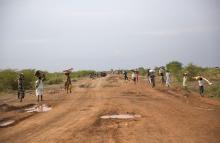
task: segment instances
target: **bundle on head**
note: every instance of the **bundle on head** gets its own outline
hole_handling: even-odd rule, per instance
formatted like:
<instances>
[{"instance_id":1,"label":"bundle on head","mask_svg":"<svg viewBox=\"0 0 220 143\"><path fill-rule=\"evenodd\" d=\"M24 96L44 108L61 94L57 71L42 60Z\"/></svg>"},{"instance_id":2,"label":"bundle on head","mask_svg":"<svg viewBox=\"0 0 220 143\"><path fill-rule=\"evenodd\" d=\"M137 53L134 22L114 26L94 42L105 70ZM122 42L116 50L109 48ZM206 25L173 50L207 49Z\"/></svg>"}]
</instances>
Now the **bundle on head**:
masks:
<instances>
[{"instance_id":1,"label":"bundle on head","mask_svg":"<svg viewBox=\"0 0 220 143\"><path fill-rule=\"evenodd\" d=\"M43 79L45 79L45 73L39 70L38 69L35 73L35 76L39 78L40 77Z\"/></svg>"},{"instance_id":2,"label":"bundle on head","mask_svg":"<svg viewBox=\"0 0 220 143\"><path fill-rule=\"evenodd\" d=\"M69 76L73 69L74 68L71 68L63 71L66 76Z\"/></svg>"}]
</instances>

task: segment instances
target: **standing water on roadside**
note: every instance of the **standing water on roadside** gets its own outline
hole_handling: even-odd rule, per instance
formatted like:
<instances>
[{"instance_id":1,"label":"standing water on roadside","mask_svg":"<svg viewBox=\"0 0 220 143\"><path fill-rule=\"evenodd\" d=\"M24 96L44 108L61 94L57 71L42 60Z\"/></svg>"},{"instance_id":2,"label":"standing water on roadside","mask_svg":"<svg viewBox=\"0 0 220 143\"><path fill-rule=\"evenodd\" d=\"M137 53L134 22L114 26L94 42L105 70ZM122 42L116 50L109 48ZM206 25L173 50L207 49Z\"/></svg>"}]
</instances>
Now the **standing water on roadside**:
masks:
<instances>
[{"instance_id":1,"label":"standing water on roadside","mask_svg":"<svg viewBox=\"0 0 220 143\"><path fill-rule=\"evenodd\" d=\"M30 113L33 112L47 112L51 110L52 110L52 108L44 104L42 105L36 105L30 108L25 109L25 111Z\"/></svg>"},{"instance_id":2,"label":"standing water on roadside","mask_svg":"<svg viewBox=\"0 0 220 143\"><path fill-rule=\"evenodd\" d=\"M141 118L141 115L137 115L127 114L120 114L118 115L106 115L99 117L102 119L128 119Z\"/></svg>"}]
</instances>

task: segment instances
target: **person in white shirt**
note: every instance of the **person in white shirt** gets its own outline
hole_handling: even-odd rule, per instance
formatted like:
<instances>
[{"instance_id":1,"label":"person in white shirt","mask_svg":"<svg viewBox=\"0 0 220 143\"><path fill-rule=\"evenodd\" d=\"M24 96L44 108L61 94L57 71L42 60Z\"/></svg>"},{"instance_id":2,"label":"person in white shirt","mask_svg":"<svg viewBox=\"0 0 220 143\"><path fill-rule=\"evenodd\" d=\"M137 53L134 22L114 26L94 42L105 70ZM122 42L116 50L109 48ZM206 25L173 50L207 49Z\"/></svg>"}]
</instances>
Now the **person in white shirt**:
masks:
<instances>
[{"instance_id":1,"label":"person in white shirt","mask_svg":"<svg viewBox=\"0 0 220 143\"><path fill-rule=\"evenodd\" d=\"M204 81L205 81L210 85L212 85L212 83L208 80L205 78L201 76L196 76L198 77L192 77L197 80L198 80L199 90L199 94L200 92L201 97L204 97L204 88L205 90L204 85L205 84Z\"/></svg>"},{"instance_id":2,"label":"person in white shirt","mask_svg":"<svg viewBox=\"0 0 220 143\"><path fill-rule=\"evenodd\" d=\"M170 73L168 69L166 72L166 86L169 87L170 87L171 83Z\"/></svg>"},{"instance_id":3,"label":"person in white shirt","mask_svg":"<svg viewBox=\"0 0 220 143\"><path fill-rule=\"evenodd\" d=\"M135 82L133 83L136 83L136 75L135 71L132 71L131 79Z\"/></svg>"},{"instance_id":4,"label":"person in white shirt","mask_svg":"<svg viewBox=\"0 0 220 143\"><path fill-rule=\"evenodd\" d=\"M165 82L165 77L164 79L165 73L164 67L160 67L159 72L159 76L161 76L161 84L164 84Z\"/></svg>"},{"instance_id":5,"label":"person in white shirt","mask_svg":"<svg viewBox=\"0 0 220 143\"><path fill-rule=\"evenodd\" d=\"M186 81L187 83L188 76L187 72L186 74L185 72L183 75L183 87L186 88L187 86Z\"/></svg>"},{"instance_id":6,"label":"person in white shirt","mask_svg":"<svg viewBox=\"0 0 220 143\"><path fill-rule=\"evenodd\" d=\"M41 98L41 102L43 99L43 90L44 86L43 85L43 81L41 77L42 76L39 76L37 81L36 82L36 86L35 84L36 90L36 96L38 96L38 103L39 101L40 96Z\"/></svg>"}]
</instances>

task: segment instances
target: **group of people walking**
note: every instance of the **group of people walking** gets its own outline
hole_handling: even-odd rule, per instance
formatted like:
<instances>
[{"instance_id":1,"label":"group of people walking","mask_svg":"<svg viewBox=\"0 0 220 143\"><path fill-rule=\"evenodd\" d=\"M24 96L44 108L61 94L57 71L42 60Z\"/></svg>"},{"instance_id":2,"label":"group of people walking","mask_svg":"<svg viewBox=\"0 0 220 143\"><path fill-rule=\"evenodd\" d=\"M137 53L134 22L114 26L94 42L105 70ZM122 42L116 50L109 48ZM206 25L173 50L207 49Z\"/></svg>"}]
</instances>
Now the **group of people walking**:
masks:
<instances>
[{"instance_id":1,"label":"group of people walking","mask_svg":"<svg viewBox=\"0 0 220 143\"><path fill-rule=\"evenodd\" d=\"M44 86L43 81L45 78L45 74L44 74L41 72L40 71L36 71L35 76L37 77L37 81L35 83L35 91L36 95L38 98L38 103L40 100L43 101L43 92ZM20 101L21 103L22 101L23 100L25 96L25 92L24 81L25 81L24 74L22 73L20 73L18 79L18 98Z\"/></svg>"},{"instance_id":2,"label":"group of people walking","mask_svg":"<svg viewBox=\"0 0 220 143\"><path fill-rule=\"evenodd\" d=\"M37 97L37 101L40 102L38 101L43 101L43 95L44 87L44 83L43 83L46 78L45 77L45 73L39 70L37 70L34 75L38 78L37 79L35 83L35 94ZM24 84L25 78L23 73L20 73L18 77L18 99L19 99L21 103L24 98L25 96L25 88ZM71 93L72 85L70 75L72 69L68 69L70 70L65 70L64 73L66 75L66 79L65 84L64 86L67 93Z\"/></svg>"},{"instance_id":3,"label":"group of people walking","mask_svg":"<svg viewBox=\"0 0 220 143\"><path fill-rule=\"evenodd\" d=\"M167 86L165 87L170 87L171 85L171 74L169 70L165 69L165 67L161 67L158 69L158 73L157 75L156 73L156 71L152 69L147 69L147 72L146 77L149 84L153 87L157 86L156 85L156 75L160 76L160 82L161 84ZM191 78L198 81L199 92L202 98L204 95L204 88L205 82L209 84L207 85L212 85L212 83L208 80L200 75L199 76L193 77ZM139 71L137 70L131 70L131 80L133 80L135 84L139 81ZM187 87L187 83L189 76L189 75L187 72L183 74L182 85L186 90ZM126 71L123 72L124 76L124 79L127 80L128 80L128 72Z\"/></svg>"},{"instance_id":4,"label":"group of people walking","mask_svg":"<svg viewBox=\"0 0 220 143\"><path fill-rule=\"evenodd\" d=\"M37 81L35 83L35 91L37 98L38 96L37 101L43 101L43 94L44 86L45 74L39 70L35 72L35 76L37 77ZM170 71L165 69L164 67L160 67L158 71L158 76L159 74L161 84L166 86L169 87L171 86L171 75ZM23 73L20 73L18 77L18 99L19 99L21 103L25 96L25 91L24 84L25 78ZM202 97L204 96L204 87L206 81L208 85L212 85L212 83L208 80L200 75L199 76L193 77L192 78L198 81L199 88L199 92ZM71 93L72 91L72 85L70 75L72 69L68 69L68 70L63 71L66 76L65 87L65 89L67 93ZM156 74L155 70L151 69L148 69L147 72L146 76L148 83L153 87L155 87L156 86L155 81L156 83L155 76L156 78ZM139 72L138 70L132 70L131 77L131 78L135 84L139 82L140 77ZM184 73L183 76L182 86L185 88L187 88L187 83L188 77L189 79L188 73ZM127 71L124 71L123 74L124 74L124 78L125 80L129 80Z\"/></svg>"}]
</instances>

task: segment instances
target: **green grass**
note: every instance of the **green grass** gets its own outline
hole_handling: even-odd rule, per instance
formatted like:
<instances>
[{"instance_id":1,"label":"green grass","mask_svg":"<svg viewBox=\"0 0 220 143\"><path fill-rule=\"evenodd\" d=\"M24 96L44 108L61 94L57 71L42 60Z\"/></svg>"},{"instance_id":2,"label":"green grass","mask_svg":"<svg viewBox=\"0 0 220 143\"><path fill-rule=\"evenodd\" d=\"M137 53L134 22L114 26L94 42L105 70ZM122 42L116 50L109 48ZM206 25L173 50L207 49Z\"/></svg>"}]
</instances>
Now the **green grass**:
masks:
<instances>
[{"instance_id":1,"label":"green grass","mask_svg":"<svg viewBox=\"0 0 220 143\"><path fill-rule=\"evenodd\" d=\"M24 75L24 82L25 90L30 90L34 89L35 85L35 81L38 79L34 76L35 70L29 69L21 70L21 71L9 69L5 69L7 70L0 70L0 91L17 90L17 81L19 73L23 73ZM65 81L66 79L64 73L53 73L45 72L46 74L46 78L44 82L45 84L50 85L55 84L59 84ZM78 71L71 73L71 77L72 79L76 79L88 76L92 73L95 73L95 71L89 70L84 70L82 71Z\"/></svg>"}]
</instances>

